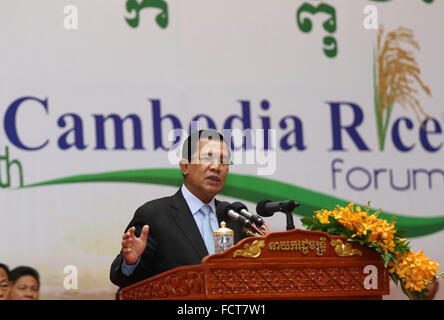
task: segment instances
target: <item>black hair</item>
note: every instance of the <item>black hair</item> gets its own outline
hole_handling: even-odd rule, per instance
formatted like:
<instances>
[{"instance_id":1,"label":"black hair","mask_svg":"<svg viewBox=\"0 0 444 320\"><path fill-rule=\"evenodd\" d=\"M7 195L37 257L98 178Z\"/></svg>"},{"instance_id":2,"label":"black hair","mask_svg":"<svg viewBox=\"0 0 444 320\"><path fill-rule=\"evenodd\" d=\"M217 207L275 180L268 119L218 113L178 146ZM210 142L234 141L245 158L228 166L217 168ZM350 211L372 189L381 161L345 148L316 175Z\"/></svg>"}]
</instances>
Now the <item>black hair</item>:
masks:
<instances>
[{"instance_id":1,"label":"black hair","mask_svg":"<svg viewBox=\"0 0 444 320\"><path fill-rule=\"evenodd\" d=\"M229 159L231 156L231 152L222 134L215 130L211 129L206 129L202 130L196 131L189 136L184 142L182 149L182 159L186 159L190 163L194 153L198 150L199 142L202 139L214 140L224 142L227 146L228 153Z\"/></svg>"},{"instance_id":2,"label":"black hair","mask_svg":"<svg viewBox=\"0 0 444 320\"><path fill-rule=\"evenodd\" d=\"M10 271L7 265L6 265L2 263L0 263L0 268L4 269L8 277L9 280L10 278Z\"/></svg>"},{"instance_id":3,"label":"black hair","mask_svg":"<svg viewBox=\"0 0 444 320\"><path fill-rule=\"evenodd\" d=\"M39 273L34 268L27 266L18 266L10 271L10 278L9 280L13 283L15 283L20 277L29 275L35 278L37 282L39 287L40 287L40 282Z\"/></svg>"}]
</instances>

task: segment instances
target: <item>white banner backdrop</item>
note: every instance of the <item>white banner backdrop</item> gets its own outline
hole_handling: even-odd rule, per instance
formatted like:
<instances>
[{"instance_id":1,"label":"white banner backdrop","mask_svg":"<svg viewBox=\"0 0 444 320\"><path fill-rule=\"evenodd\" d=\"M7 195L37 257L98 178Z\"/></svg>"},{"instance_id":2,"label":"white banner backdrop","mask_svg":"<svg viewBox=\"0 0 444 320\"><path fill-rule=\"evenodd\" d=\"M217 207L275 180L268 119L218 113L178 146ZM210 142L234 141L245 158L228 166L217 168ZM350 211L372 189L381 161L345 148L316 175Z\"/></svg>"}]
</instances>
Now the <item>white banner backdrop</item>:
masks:
<instances>
[{"instance_id":1,"label":"white banner backdrop","mask_svg":"<svg viewBox=\"0 0 444 320\"><path fill-rule=\"evenodd\" d=\"M174 128L189 131L192 120L198 120L199 126L251 131L255 148L238 150L239 159L231 169L233 176L218 199L244 202L253 210L260 199L292 198L302 204L295 212L297 227L302 228L299 218L318 208L351 202L367 204L397 217L399 225L405 229L415 251L424 250L425 255L438 262L444 261L444 255L437 244L443 241L444 214L440 201L443 195L444 89L441 78L444 73L444 44L436 34L444 27L441 17L443 2L414 0L360 1L252 1L163 0L143 1L92 0L88 1L17 0L0 5L1 64L0 89L0 261L10 266L27 265L35 267L41 274L41 298L46 299L113 299L117 288L109 282L109 266L120 249L121 235L137 207L149 200L174 193L180 185L180 175L173 171L178 166L170 161L168 133ZM75 266L78 272L78 289L65 289L66 266ZM269 219L273 231L285 230L285 215ZM247 183L249 176L259 179L240 194L230 183ZM405 298L398 288L392 287L390 299ZM272 139L263 142L263 131L273 132ZM270 190L259 190L259 183L270 183ZM382 66L393 72L381 75ZM442 288L435 298L444 299Z\"/></svg>"}]
</instances>

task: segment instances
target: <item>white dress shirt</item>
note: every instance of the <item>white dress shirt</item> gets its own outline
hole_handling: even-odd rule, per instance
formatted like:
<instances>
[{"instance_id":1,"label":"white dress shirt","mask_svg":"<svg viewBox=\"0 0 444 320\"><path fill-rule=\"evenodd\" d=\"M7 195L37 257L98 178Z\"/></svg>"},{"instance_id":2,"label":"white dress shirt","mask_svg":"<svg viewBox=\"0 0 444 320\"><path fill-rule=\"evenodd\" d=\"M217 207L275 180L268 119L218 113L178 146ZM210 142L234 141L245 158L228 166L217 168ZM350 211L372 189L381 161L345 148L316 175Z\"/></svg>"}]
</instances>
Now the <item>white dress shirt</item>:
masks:
<instances>
[{"instance_id":1,"label":"white dress shirt","mask_svg":"<svg viewBox=\"0 0 444 320\"><path fill-rule=\"evenodd\" d=\"M195 220L200 232L203 238L203 228L202 224L203 222L203 218L202 214L197 213L205 204L198 198L187 189L185 185L182 185L181 191ZM211 226L213 233L218 227L218 223L216 213L215 204L215 200L214 198L207 204L211 207L212 211L210 214L210 220Z\"/></svg>"}]
</instances>

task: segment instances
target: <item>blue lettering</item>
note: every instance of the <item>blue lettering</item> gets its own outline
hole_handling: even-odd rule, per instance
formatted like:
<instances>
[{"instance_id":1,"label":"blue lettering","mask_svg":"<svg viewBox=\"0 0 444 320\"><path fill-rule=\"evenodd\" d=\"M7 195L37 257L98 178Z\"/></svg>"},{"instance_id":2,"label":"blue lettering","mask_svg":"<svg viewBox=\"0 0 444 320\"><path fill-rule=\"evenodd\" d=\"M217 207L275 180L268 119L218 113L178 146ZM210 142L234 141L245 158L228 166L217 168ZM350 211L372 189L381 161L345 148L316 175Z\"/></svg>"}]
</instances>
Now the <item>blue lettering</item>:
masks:
<instances>
[{"instance_id":1,"label":"blue lettering","mask_svg":"<svg viewBox=\"0 0 444 320\"><path fill-rule=\"evenodd\" d=\"M204 128L209 129L213 129L217 130L215 122L212 119L212 118L207 115L203 114L199 114L192 118L189 128L189 134L191 135L194 131L193 127L192 129L193 122L197 122L202 118L206 119L207 123L207 126L205 127L204 125Z\"/></svg>"},{"instance_id":2,"label":"blue lettering","mask_svg":"<svg viewBox=\"0 0 444 320\"><path fill-rule=\"evenodd\" d=\"M392 130L392 136L393 142L395 146L399 151L403 152L407 152L413 149L415 145L415 144L410 145L412 146L407 146L402 143L399 132L399 125L403 120L406 124L407 129L411 130L413 127L413 123L410 119L403 117L398 119L394 122L394 124Z\"/></svg>"},{"instance_id":3,"label":"blue lettering","mask_svg":"<svg viewBox=\"0 0 444 320\"><path fill-rule=\"evenodd\" d=\"M389 172L390 176L390 186L395 190L400 191L404 191L409 189L410 187L411 182L410 181L410 171L411 170L407 169L407 184L408 185L399 187L400 186L395 186L393 182L393 171L392 168Z\"/></svg>"},{"instance_id":4,"label":"blue lettering","mask_svg":"<svg viewBox=\"0 0 444 320\"><path fill-rule=\"evenodd\" d=\"M236 115L232 115L227 118L224 123L223 129L228 130L233 130L233 121L236 119L241 121L243 127L242 131L247 133L251 136L246 136L243 142L242 147L237 148L234 144L234 140L232 136L227 142L230 141L229 147L230 145L231 150L241 150L239 149L247 150L253 147L251 144L247 144L247 141L252 141L251 130L245 130L247 129L251 129L250 101L244 101L240 100L242 111L242 116Z\"/></svg>"},{"instance_id":5,"label":"blue lettering","mask_svg":"<svg viewBox=\"0 0 444 320\"><path fill-rule=\"evenodd\" d=\"M430 152L435 152L442 148L442 142L436 147L432 146L429 141L428 136L430 134L439 134L443 132L439 123L436 119L432 118L425 120L424 121L420 129L420 140L422 145L424 149ZM434 125L434 129L431 131L427 130L427 123L428 123L430 119Z\"/></svg>"},{"instance_id":6,"label":"blue lettering","mask_svg":"<svg viewBox=\"0 0 444 320\"><path fill-rule=\"evenodd\" d=\"M79 150L84 150L88 146L84 144L83 137L83 127L82 120L79 115L73 113L69 113L64 115L59 118L57 123L59 127L64 128L66 125L65 117L71 117L73 121L73 127L60 136L58 140L58 145L60 149L65 150L75 146ZM72 133L74 142L68 142L68 137Z\"/></svg>"},{"instance_id":7,"label":"blue lettering","mask_svg":"<svg viewBox=\"0 0 444 320\"><path fill-rule=\"evenodd\" d=\"M294 129L288 133L283 136L280 141L280 145L282 149L286 151L294 147L299 150L305 150L306 148L303 141L303 134L302 121L298 117L294 116L287 116L282 118L279 124L280 128L285 129L287 128L287 122L286 124L287 119L292 120ZM294 137L294 144L289 143L288 139L292 134Z\"/></svg>"},{"instance_id":8,"label":"blue lettering","mask_svg":"<svg viewBox=\"0 0 444 320\"><path fill-rule=\"evenodd\" d=\"M331 164L332 175L332 179L333 189L336 189L336 172L341 172L342 170L335 167L336 162L338 162L342 163L345 161L341 159L334 159Z\"/></svg>"},{"instance_id":9,"label":"blue lettering","mask_svg":"<svg viewBox=\"0 0 444 320\"><path fill-rule=\"evenodd\" d=\"M31 97L24 97L14 101L8 108L4 120L4 126L6 134L11 143L17 147L21 149L31 151L35 151L43 148L49 143L49 139L39 146L33 147L26 145L21 141L17 132L17 112L22 103L26 101L35 101L42 105L48 114L48 99L41 100L37 98Z\"/></svg>"},{"instance_id":10,"label":"blue lettering","mask_svg":"<svg viewBox=\"0 0 444 320\"><path fill-rule=\"evenodd\" d=\"M112 114L106 117L102 115L93 115L95 119L96 131L96 150L106 150L105 139L105 133L104 124L107 119L112 119L114 124L115 144L114 150L119 150L126 149L124 145L123 132L123 122L131 118L133 124L134 144L133 150L138 150L143 149L142 136L141 122L140 118L136 115L132 114L127 116L123 119L118 115Z\"/></svg>"},{"instance_id":11,"label":"blue lettering","mask_svg":"<svg viewBox=\"0 0 444 320\"><path fill-rule=\"evenodd\" d=\"M154 99L150 99L152 106L153 132L154 130L154 150L157 150L159 148L164 149L162 150L167 151L170 149L163 145L162 138L162 121L168 119L171 121L173 128L171 129L177 132L177 129L182 129L182 126L178 118L173 115L169 114L162 116L161 113L161 107L160 100ZM177 144L180 140L181 137L176 136L176 140L171 144L173 145Z\"/></svg>"},{"instance_id":12,"label":"blue lettering","mask_svg":"<svg viewBox=\"0 0 444 320\"><path fill-rule=\"evenodd\" d=\"M416 177L418 173L423 173L427 175L428 177L428 185L429 189L432 189L432 175L433 175L438 172L443 179L442 181L444 181L444 171L441 169L425 170L427 169L414 169L413 172L413 187L416 191L417 187L417 181Z\"/></svg>"},{"instance_id":13,"label":"blue lettering","mask_svg":"<svg viewBox=\"0 0 444 320\"><path fill-rule=\"evenodd\" d=\"M333 141L333 146L329 151L347 151L343 148L342 137L342 129L344 129L348 134L359 150L364 151L370 151L357 131L357 127L362 124L363 118L363 113L361 109L357 104L346 102L327 102L330 104L331 112L332 135ZM341 122L341 114L340 109L341 105L346 105L350 106L353 113L353 123L347 126L343 126Z\"/></svg>"},{"instance_id":14,"label":"blue lettering","mask_svg":"<svg viewBox=\"0 0 444 320\"><path fill-rule=\"evenodd\" d=\"M272 149L273 151L273 146L270 146L269 135L270 137L269 131L271 128L271 122L269 117L258 117L261 119L262 123L262 128L264 131L264 149L262 150L267 150ZM261 108L264 110L269 110L270 106L269 102L267 100L263 100L261 103Z\"/></svg>"},{"instance_id":15,"label":"blue lettering","mask_svg":"<svg viewBox=\"0 0 444 320\"><path fill-rule=\"evenodd\" d=\"M372 179L371 175L365 168L361 167L355 167L353 168L347 172L346 176L346 180L348 184L351 188L355 190L360 191L367 189L371 184ZM368 182L364 185L361 187L360 187L353 185L350 179L351 174L356 171L359 171L364 173L367 177Z\"/></svg>"},{"instance_id":16,"label":"blue lettering","mask_svg":"<svg viewBox=\"0 0 444 320\"><path fill-rule=\"evenodd\" d=\"M378 189L378 176L379 174L387 171L387 169L383 168L379 169L374 169L374 179L375 189Z\"/></svg>"}]
</instances>

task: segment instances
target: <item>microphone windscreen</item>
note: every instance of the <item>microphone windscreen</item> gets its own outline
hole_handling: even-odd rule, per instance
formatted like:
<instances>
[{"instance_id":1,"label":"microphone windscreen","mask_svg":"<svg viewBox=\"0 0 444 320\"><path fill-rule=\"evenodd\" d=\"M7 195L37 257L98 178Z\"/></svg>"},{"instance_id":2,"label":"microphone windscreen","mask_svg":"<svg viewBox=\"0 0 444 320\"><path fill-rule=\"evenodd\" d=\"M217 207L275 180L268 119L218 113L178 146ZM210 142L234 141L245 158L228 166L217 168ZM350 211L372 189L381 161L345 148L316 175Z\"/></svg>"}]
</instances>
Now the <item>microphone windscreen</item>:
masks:
<instances>
[{"instance_id":1,"label":"microphone windscreen","mask_svg":"<svg viewBox=\"0 0 444 320\"><path fill-rule=\"evenodd\" d=\"M271 200L265 200L267 199L263 200L262 200L257 204L256 209L257 214L258 214L263 217L268 217L273 215L275 213L273 212L270 213L270 212L266 210L265 204L269 202L271 202Z\"/></svg>"},{"instance_id":2,"label":"microphone windscreen","mask_svg":"<svg viewBox=\"0 0 444 320\"><path fill-rule=\"evenodd\" d=\"M243 209L247 210L248 212L248 209L243 203L239 202L233 202L232 205L234 209L234 211L239 212Z\"/></svg>"},{"instance_id":3,"label":"microphone windscreen","mask_svg":"<svg viewBox=\"0 0 444 320\"><path fill-rule=\"evenodd\" d=\"M224 201L222 201L218 203L216 210L216 212L218 216L222 215L222 216L226 215L228 211L233 209L233 207L231 203Z\"/></svg>"}]
</instances>

